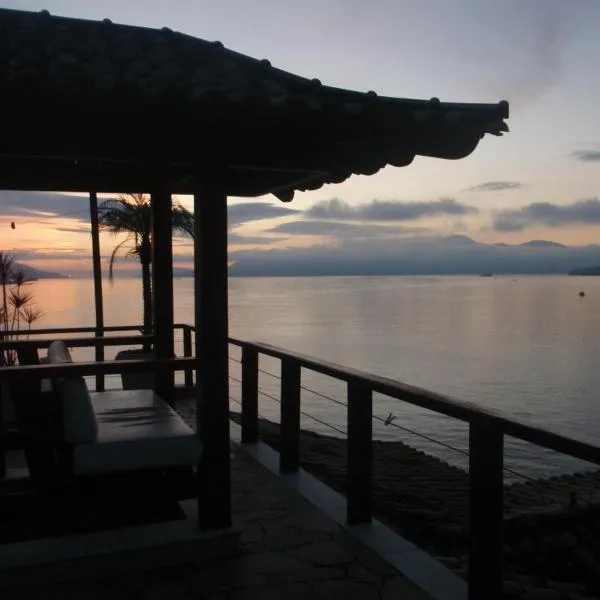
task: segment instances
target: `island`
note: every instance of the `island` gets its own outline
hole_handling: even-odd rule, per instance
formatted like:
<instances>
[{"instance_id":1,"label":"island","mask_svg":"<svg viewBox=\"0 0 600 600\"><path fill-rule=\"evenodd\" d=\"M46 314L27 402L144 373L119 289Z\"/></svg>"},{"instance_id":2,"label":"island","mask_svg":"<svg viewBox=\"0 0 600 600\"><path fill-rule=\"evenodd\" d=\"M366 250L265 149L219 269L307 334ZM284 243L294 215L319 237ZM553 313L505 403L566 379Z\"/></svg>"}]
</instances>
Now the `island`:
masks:
<instances>
[{"instance_id":1,"label":"island","mask_svg":"<svg viewBox=\"0 0 600 600\"><path fill-rule=\"evenodd\" d=\"M568 275L573 276L600 276L600 266L591 267L579 269L575 269L569 272Z\"/></svg>"}]
</instances>

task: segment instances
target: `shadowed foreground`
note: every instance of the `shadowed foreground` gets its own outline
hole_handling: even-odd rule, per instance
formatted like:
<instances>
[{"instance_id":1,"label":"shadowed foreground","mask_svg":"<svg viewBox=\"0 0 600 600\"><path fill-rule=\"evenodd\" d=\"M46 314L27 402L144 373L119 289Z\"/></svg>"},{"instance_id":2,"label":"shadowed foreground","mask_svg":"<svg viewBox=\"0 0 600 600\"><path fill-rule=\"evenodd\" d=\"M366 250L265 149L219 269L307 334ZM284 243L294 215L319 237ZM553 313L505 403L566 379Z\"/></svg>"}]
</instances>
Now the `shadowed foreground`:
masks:
<instances>
[{"instance_id":1,"label":"shadowed foreground","mask_svg":"<svg viewBox=\"0 0 600 600\"><path fill-rule=\"evenodd\" d=\"M177 599L256 599L339 598L368 600L387 599L428 600L428 596L306 500L239 449L234 448L232 456L234 524L243 528L238 543L229 549L224 557L213 557L191 564L195 558L190 554L188 564L145 571L137 569L127 572L126 565L119 565L120 574L64 583L27 585L34 578L24 578L23 585L15 586L7 593L0 582L0 596L5 600L87 598L91 600L164 598Z\"/></svg>"}]
</instances>

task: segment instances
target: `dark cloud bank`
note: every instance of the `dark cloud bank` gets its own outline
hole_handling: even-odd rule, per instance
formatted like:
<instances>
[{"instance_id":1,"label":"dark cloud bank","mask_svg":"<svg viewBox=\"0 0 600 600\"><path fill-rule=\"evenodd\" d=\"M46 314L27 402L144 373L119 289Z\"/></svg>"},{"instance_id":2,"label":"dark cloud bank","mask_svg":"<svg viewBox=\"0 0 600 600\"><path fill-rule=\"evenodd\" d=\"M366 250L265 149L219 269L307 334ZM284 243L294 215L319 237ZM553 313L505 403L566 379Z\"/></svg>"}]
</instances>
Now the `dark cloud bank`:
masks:
<instances>
[{"instance_id":1,"label":"dark cloud bank","mask_svg":"<svg viewBox=\"0 0 600 600\"><path fill-rule=\"evenodd\" d=\"M594 199L581 200L568 205L559 205L545 202L533 203L518 209L498 211L493 218L493 227L496 231L505 232L521 231L534 226L559 227L588 224L600 224L600 200Z\"/></svg>"},{"instance_id":2,"label":"dark cloud bank","mask_svg":"<svg viewBox=\"0 0 600 600\"><path fill-rule=\"evenodd\" d=\"M525 186L520 182L508 181L490 181L479 184L468 189L468 191L475 192L495 192L513 190L521 188Z\"/></svg>"},{"instance_id":3,"label":"dark cloud bank","mask_svg":"<svg viewBox=\"0 0 600 600\"><path fill-rule=\"evenodd\" d=\"M317 203L305 211L304 215L313 218L323 219L342 220L374 221L381 222L406 221L442 215L461 216L478 213L478 209L458 202L454 199L448 198L443 198L435 201L425 202L405 202L394 200L374 200L369 203L353 206L340 199L333 199Z\"/></svg>"},{"instance_id":4,"label":"dark cloud bank","mask_svg":"<svg viewBox=\"0 0 600 600\"><path fill-rule=\"evenodd\" d=\"M580 149L573 152L571 156L577 160L583 162L600 162L600 145L598 145L593 147L584 149Z\"/></svg>"}]
</instances>

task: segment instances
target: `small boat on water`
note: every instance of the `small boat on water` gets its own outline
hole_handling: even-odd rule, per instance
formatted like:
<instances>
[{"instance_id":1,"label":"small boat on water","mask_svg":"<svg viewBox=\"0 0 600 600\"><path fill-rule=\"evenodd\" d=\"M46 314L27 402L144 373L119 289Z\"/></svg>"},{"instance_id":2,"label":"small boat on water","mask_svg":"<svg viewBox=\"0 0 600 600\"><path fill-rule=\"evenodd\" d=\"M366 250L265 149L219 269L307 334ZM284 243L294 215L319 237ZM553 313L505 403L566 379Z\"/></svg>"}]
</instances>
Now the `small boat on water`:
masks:
<instances>
[{"instance_id":1,"label":"small boat on water","mask_svg":"<svg viewBox=\"0 0 600 600\"><path fill-rule=\"evenodd\" d=\"M491 273L483 273L479 275L481 276L479 277L493 277L493 274Z\"/></svg>"},{"instance_id":2,"label":"small boat on water","mask_svg":"<svg viewBox=\"0 0 600 600\"><path fill-rule=\"evenodd\" d=\"M579 293L579 297L585 297L585 293L584 291L580 291Z\"/></svg>"}]
</instances>

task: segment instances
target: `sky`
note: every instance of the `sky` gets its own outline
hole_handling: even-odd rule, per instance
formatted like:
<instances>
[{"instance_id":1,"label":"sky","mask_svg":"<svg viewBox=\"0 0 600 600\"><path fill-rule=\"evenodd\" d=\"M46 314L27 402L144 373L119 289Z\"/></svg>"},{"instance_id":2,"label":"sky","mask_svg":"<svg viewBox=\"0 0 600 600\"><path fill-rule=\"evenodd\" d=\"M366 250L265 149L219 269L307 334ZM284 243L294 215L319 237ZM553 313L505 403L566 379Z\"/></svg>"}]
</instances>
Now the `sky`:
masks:
<instances>
[{"instance_id":1,"label":"sky","mask_svg":"<svg viewBox=\"0 0 600 600\"><path fill-rule=\"evenodd\" d=\"M273 196L251 199L230 198L230 251L233 262L309 258L333 253L343 260L356 256L410 255L407 249L458 234L484 244L516 244L541 239L571 246L586 246L600 241L600 35L600 2L596 0L387 0L304 0L300 2L265 0L175 0L165 3L138 0L93 2L88 0L6 0L2 7L37 11L45 8L53 14L172 29L208 40L219 40L229 48L257 58L268 58L274 66L333 85L390 96L464 102L496 102L505 98L510 104L509 133L501 138L486 135L472 155L456 162L418 157L408 168L387 167L373 176L354 176L347 182L296 195L292 204L281 204ZM23 263L77 275L90 272L90 243L85 199L54 194L30 195L0 191L0 228L4 228L3 249L13 251ZM190 243L178 238L174 251L179 265L189 265ZM108 255L115 241L103 236L102 253ZM191 199L181 196L182 204L191 206Z\"/></svg>"}]
</instances>

